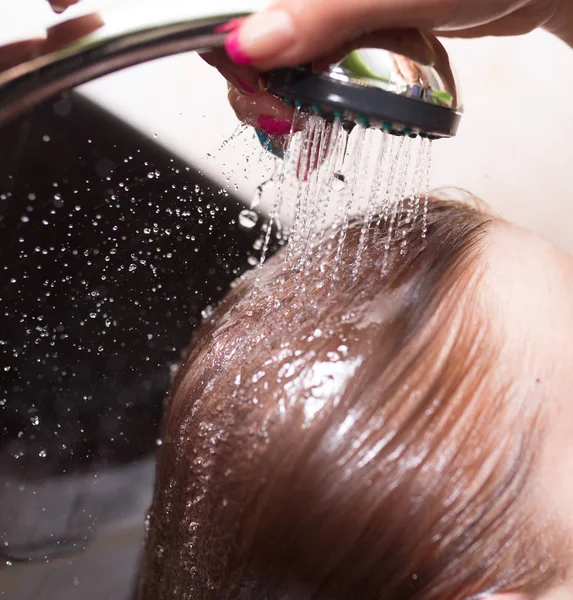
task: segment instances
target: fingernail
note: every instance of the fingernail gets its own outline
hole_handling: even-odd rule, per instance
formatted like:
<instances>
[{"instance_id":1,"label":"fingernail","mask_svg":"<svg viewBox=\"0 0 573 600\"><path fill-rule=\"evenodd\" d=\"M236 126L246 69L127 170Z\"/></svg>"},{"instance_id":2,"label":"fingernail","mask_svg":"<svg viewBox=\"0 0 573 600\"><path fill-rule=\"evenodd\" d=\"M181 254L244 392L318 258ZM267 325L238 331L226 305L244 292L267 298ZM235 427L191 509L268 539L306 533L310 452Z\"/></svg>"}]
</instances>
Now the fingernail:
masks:
<instances>
[{"instance_id":1,"label":"fingernail","mask_svg":"<svg viewBox=\"0 0 573 600\"><path fill-rule=\"evenodd\" d=\"M56 13L61 14L71 6L78 3L76 2L79 0L63 0L65 1L61 3L53 2L51 4L52 8Z\"/></svg>"},{"instance_id":2,"label":"fingernail","mask_svg":"<svg viewBox=\"0 0 573 600\"><path fill-rule=\"evenodd\" d=\"M219 67L218 70L229 83L238 89L243 93L247 95L251 95L258 91L258 87L242 78L238 77L238 75L231 70L227 69L223 67Z\"/></svg>"},{"instance_id":3,"label":"fingernail","mask_svg":"<svg viewBox=\"0 0 573 600\"><path fill-rule=\"evenodd\" d=\"M270 137L261 131L255 128L255 132L263 149L267 150L279 158L284 159L284 149L279 146L273 145Z\"/></svg>"},{"instance_id":4,"label":"fingernail","mask_svg":"<svg viewBox=\"0 0 573 600\"><path fill-rule=\"evenodd\" d=\"M230 59L239 64L244 65L251 64L256 60L260 60L271 54L277 53L294 42L296 35L296 31L293 19L285 9L273 9L257 13L243 22L238 29L233 30L226 39L226 46Z\"/></svg>"},{"instance_id":5,"label":"fingernail","mask_svg":"<svg viewBox=\"0 0 573 600\"><path fill-rule=\"evenodd\" d=\"M220 33L224 33L233 31L237 29L241 24L244 19L233 19L219 26L215 30L215 32Z\"/></svg>"},{"instance_id":6,"label":"fingernail","mask_svg":"<svg viewBox=\"0 0 573 600\"><path fill-rule=\"evenodd\" d=\"M243 79L237 77L236 79L241 88L245 93L249 94L253 94L258 91L258 89L251 85Z\"/></svg>"},{"instance_id":7,"label":"fingernail","mask_svg":"<svg viewBox=\"0 0 573 600\"><path fill-rule=\"evenodd\" d=\"M270 141L270 139L268 135L257 129L255 129L255 132L261 144L265 149L269 149Z\"/></svg>"},{"instance_id":8,"label":"fingernail","mask_svg":"<svg viewBox=\"0 0 573 600\"><path fill-rule=\"evenodd\" d=\"M291 131L292 125L291 121L284 119L279 119L271 116L261 115L257 121L258 125L261 130L269 135L288 135Z\"/></svg>"},{"instance_id":9,"label":"fingernail","mask_svg":"<svg viewBox=\"0 0 573 600\"><path fill-rule=\"evenodd\" d=\"M231 61L240 66L247 66L253 64L253 59L244 52L239 42L238 31L232 31L227 37L225 41L225 47L228 55Z\"/></svg>"}]
</instances>

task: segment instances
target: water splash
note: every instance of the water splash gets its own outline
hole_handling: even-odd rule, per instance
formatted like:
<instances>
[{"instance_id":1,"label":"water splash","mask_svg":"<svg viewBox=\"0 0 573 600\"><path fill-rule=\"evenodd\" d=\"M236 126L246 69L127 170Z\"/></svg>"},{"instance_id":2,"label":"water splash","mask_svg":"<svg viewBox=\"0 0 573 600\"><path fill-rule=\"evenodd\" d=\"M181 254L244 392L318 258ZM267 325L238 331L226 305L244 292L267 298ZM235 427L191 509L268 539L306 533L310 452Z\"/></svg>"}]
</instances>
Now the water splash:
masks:
<instances>
[{"instance_id":1,"label":"water splash","mask_svg":"<svg viewBox=\"0 0 573 600\"><path fill-rule=\"evenodd\" d=\"M430 140L424 140L427 150L424 169L423 168L424 178L423 190L424 196L423 217L422 238L426 239L427 233L427 219L429 203L430 182L432 162L432 144Z\"/></svg>"},{"instance_id":2,"label":"water splash","mask_svg":"<svg viewBox=\"0 0 573 600\"><path fill-rule=\"evenodd\" d=\"M414 172L412 178L412 186L409 193L409 207L408 212L407 223L412 229L415 225L419 214L424 175L424 165L427 155L427 149L423 139L420 139L418 145L418 151L414 167Z\"/></svg>"},{"instance_id":3,"label":"water splash","mask_svg":"<svg viewBox=\"0 0 573 600\"><path fill-rule=\"evenodd\" d=\"M360 168L366 139L366 131L364 127L359 126L353 131L357 132L354 140L354 146L351 153L352 158L351 163L351 170L352 182L350 188L345 189L345 195L346 197L343 211L342 224L335 261L335 274L339 267L350 220L352 205L357 187L360 180L364 175Z\"/></svg>"},{"instance_id":4,"label":"water splash","mask_svg":"<svg viewBox=\"0 0 573 600\"><path fill-rule=\"evenodd\" d=\"M259 217L258 213L253 210L247 209L243 209L240 213L238 218L239 222L242 227L247 229L251 229L255 227L258 221Z\"/></svg>"},{"instance_id":5,"label":"water splash","mask_svg":"<svg viewBox=\"0 0 573 600\"><path fill-rule=\"evenodd\" d=\"M276 222L279 232L281 228L280 213L285 197L285 179L290 171L289 166L291 166L291 158L293 155L293 146L289 142L279 175L278 188L270 218L266 231L259 264L263 266L269 250L273 227ZM300 108L295 113L291 124L290 139L292 140L294 133L300 125Z\"/></svg>"},{"instance_id":6,"label":"water splash","mask_svg":"<svg viewBox=\"0 0 573 600\"><path fill-rule=\"evenodd\" d=\"M310 210L306 220L303 232L304 244L298 267L303 269L309 257L310 248L313 240L322 197L327 197L326 185L328 179L328 169L323 167L331 144L332 126L328 123L325 127L321 127L319 133L318 145L317 168L314 169L311 175L311 182L309 196L312 200Z\"/></svg>"},{"instance_id":7,"label":"water splash","mask_svg":"<svg viewBox=\"0 0 573 600\"><path fill-rule=\"evenodd\" d=\"M389 142L387 132L382 132L382 139L376 155L375 174L370 190L368 201L361 231L359 244L356 257L356 261L354 269L354 276L358 273L361 263L362 255L366 246L370 229L374 216L374 212L385 173L384 167L385 163L385 157L388 150Z\"/></svg>"},{"instance_id":8,"label":"water splash","mask_svg":"<svg viewBox=\"0 0 573 600\"><path fill-rule=\"evenodd\" d=\"M318 249L322 246L328 215L329 206L334 192L343 190L345 186L344 177L336 168L346 146L344 137L345 135L340 119L336 119L332 126L327 154L324 165L325 175L325 188L322 192L322 205L319 211L321 216L316 235ZM335 183L341 184L339 188Z\"/></svg>"},{"instance_id":9,"label":"water splash","mask_svg":"<svg viewBox=\"0 0 573 600\"><path fill-rule=\"evenodd\" d=\"M290 261L299 251L301 246L305 216L305 212L308 208L308 203L311 171L312 167L316 160L316 143L314 143L317 127L322 127L323 123L316 117L311 117L306 127L303 131L303 136L301 148L297 162L296 175L298 182L298 189L295 203L294 218L289 240L289 247L287 255L287 261Z\"/></svg>"},{"instance_id":10,"label":"water splash","mask_svg":"<svg viewBox=\"0 0 573 600\"><path fill-rule=\"evenodd\" d=\"M312 258L311 248L321 248L327 240L330 249L334 251L334 271L340 263L350 223L357 218L363 220L353 271L357 273L361 265L363 252L372 236L384 236L385 268L391 247L398 245L402 254L406 253L408 234L422 218L423 237L427 232L427 219L431 162L431 140L396 136L379 129L358 125L351 127L337 118L328 121L319 116L306 114L299 107L294 114L284 158L277 163L269 180L258 186L250 206L241 213L240 225L253 228L264 216L258 210L267 184L275 196L254 248L260 255L249 262L263 266L270 252L272 240L287 246L285 262L298 270L304 269Z\"/></svg>"},{"instance_id":11,"label":"water splash","mask_svg":"<svg viewBox=\"0 0 573 600\"><path fill-rule=\"evenodd\" d=\"M398 177L399 188L397 189L395 218L394 218L396 230L399 230L398 235L398 240L401 240L401 253L404 248L404 244L406 240L407 231L405 222L407 219L404 214L404 209L405 197L409 181L408 175L410 170L412 155L411 148L407 148L403 153L402 158L402 162Z\"/></svg>"}]
</instances>

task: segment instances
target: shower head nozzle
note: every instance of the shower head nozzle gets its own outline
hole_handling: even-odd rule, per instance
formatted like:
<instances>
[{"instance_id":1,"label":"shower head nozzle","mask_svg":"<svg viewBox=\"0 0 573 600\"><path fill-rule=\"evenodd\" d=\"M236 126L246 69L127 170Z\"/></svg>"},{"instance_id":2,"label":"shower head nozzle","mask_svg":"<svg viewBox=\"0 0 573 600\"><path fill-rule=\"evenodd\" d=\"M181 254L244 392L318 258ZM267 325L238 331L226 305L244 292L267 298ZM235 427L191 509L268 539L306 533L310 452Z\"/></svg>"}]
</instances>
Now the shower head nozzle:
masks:
<instances>
[{"instance_id":1,"label":"shower head nozzle","mask_svg":"<svg viewBox=\"0 0 573 600\"><path fill-rule=\"evenodd\" d=\"M397 46L395 33L389 41L389 49L365 48L351 52L342 60L324 70L318 70L310 66L276 70L269 73L267 86L270 92L291 103L327 118L339 118L351 125L358 123L383 129L395 135L420 136L435 139L455 136L463 111L456 82L445 50L434 36L404 32L404 38L398 38L400 52L391 51L390 44Z\"/></svg>"}]
</instances>

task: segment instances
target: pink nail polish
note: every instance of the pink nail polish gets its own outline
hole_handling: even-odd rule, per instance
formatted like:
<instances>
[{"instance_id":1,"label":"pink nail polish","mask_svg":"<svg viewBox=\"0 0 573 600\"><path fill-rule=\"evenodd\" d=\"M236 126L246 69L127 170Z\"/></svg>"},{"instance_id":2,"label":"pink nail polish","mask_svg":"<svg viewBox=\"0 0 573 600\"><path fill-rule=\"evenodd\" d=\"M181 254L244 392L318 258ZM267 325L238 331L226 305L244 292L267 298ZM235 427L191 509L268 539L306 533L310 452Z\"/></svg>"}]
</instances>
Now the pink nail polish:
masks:
<instances>
[{"instance_id":1,"label":"pink nail polish","mask_svg":"<svg viewBox=\"0 0 573 600\"><path fill-rule=\"evenodd\" d=\"M237 81L242 89L248 94L253 94L258 90L244 80L237 77Z\"/></svg>"},{"instance_id":2,"label":"pink nail polish","mask_svg":"<svg viewBox=\"0 0 573 600\"><path fill-rule=\"evenodd\" d=\"M271 116L261 115L257 121L259 128L269 135L288 135L291 131L291 121L284 119L279 119Z\"/></svg>"},{"instance_id":3,"label":"pink nail polish","mask_svg":"<svg viewBox=\"0 0 573 600\"><path fill-rule=\"evenodd\" d=\"M236 64L242 66L247 66L253 63L253 59L243 52L238 37L238 32L234 30L226 37L225 46L229 58Z\"/></svg>"},{"instance_id":4,"label":"pink nail polish","mask_svg":"<svg viewBox=\"0 0 573 600\"><path fill-rule=\"evenodd\" d=\"M214 31L217 33L222 33L231 32L237 29L241 25L242 19L233 19L217 27Z\"/></svg>"}]
</instances>

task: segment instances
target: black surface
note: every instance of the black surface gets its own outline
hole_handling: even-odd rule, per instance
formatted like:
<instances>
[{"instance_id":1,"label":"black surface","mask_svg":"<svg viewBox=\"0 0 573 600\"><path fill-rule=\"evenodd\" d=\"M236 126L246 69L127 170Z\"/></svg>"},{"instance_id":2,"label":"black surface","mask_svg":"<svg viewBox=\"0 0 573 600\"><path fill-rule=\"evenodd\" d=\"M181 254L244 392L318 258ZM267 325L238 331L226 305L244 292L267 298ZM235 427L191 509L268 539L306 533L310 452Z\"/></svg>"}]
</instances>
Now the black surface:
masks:
<instances>
[{"instance_id":1,"label":"black surface","mask_svg":"<svg viewBox=\"0 0 573 600\"><path fill-rule=\"evenodd\" d=\"M141 513L141 498L150 492L152 464L134 479L133 501L124 492L131 478L130 464L137 470L154 451L170 370L184 348L205 307L221 299L233 279L245 269L258 229L246 230L235 224L242 205L200 174L80 96L70 95L49 103L0 131L0 596L11 562L46 561L61 554L85 549L119 507L128 512L131 500ZM96 479L113 482L92 493Z\"/></svg>"}]
</instances>

